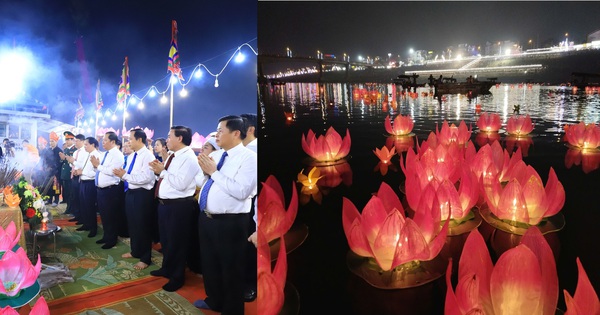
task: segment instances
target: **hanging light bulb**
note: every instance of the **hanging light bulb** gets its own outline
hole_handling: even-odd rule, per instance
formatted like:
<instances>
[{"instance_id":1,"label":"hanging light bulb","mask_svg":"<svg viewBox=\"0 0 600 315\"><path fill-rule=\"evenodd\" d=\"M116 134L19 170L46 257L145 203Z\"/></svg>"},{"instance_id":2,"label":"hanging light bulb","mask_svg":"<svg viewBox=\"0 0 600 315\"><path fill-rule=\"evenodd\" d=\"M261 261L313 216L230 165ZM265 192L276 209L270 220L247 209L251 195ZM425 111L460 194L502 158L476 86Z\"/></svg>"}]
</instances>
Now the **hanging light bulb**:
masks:
<instances>
[{"instance_id":1,"label":"hanging light bulb","mask_svg":"<svg viewBox=\"0 0 600 315\"><path fill-rule=\"evenodd\" d=\"M216 76L215 81L214 87L217 88L218 88L219 85L218 80L218 76L217 78Z\"/></svg>"},{"instance_id":2,"label":"hanging light bulb","mask_svg":"<svg viewBox=\"0 0 600 315\"><path fill-rule=\"evenodd\" d=\"M107 112L106 110L104 116L107 117L111 114L110 113L107 109Z\"/></svg>"},{"instance_id":3,"label":"hanging light bulb","mask_svg":"<svg viewBox=\"0 0 600 315\"><path fill-rule=\"evenodd\" d=\"M144 109L145 105L142 100L138 105L138 109Z\"/></svg>"},{"instance_id":4,"label":"hanging light bulb","mask_svg":"<svg viewBox=\"0 0 600 315\"><path fill-rule=\"evenodd\" d=\"M181 92L180 90L180 96L182 97L186 97L188 94L187 90L185 88L182 88Z\"/></svg>"},{"instance_id":5,"label":"hanging light bulb","mask_svg":"<svg viewBox=\"0 0 600 315\"><path fill-rule=\"evenodd\" d=\"M198 79L202 77L202 71L200 69L199 67L198 70L197 68L194 74L194 77Z\"/></svg>"},{"instance_id":6,"label":"hanging light bulb","mask_svg":"<svg viewBox=\"0 0 600 315\"><path fill-rule=\"evenodd\" d=\"M132 97L129 102L131 104L136 104L137 102L137 100L133 97Z\"/></svg>"},{"instance_id":7,"label":"hanging light bulb","mask_svg":"<svg viewBox=\"0 0 600 315\"><path fill-rule=\"evenodd\" d=\"M116 114L113 113L112 117L111 117L113 121L116 121L117 117Z\"/></svg>"},{"instance_id":8,"label":"hanging light bulb","mask_svg":"<svg viewBox=\"0 0 600 315\"><path fill-rule=\"evenodd\" d=\"M118 102L117 109L122 110L123 108L123 104L120 102L119 104Z\"/></svg>"},{"instance_id":9,"label":"hanging light bulb","mask_svg":"<svg viewBox=\"0 0 600 315\"><path fill-rule=\"evenodd\" d=\"M103 127L104 126L106 125L106 121L103 119L101 123Z\"/></svg>"},{"instance_id":10,"label":"hanging light bulb","mask_svg":"<svg viewBox=\"0 0 600 315\"><path fill-rule=\"evenodd\" d=\"M161 98L160 102L163 104L167 103L167 97L163 94Z\"/></svg>"},{"instance_id":11,"label":"hanging light bulb","mask_svg":"<svg viewBox=\"0 0 600 315\"><path fill-rule=\"evenodd\" d=\"M155 97L156 96L156 92L154 88L155 87L152 87L149 92L149 96L151 97Z\"/></svg>"},{"instance_id":12,"label":"hanging light bulb","mask_svg":"<svg viewBox=\"0 0 600 315\"><path fill-rule=\"evenodd\" d=\"M238 63L240 63L244 61L245 60L245 56L240 52L242 51L239 51L235 58L235 62Z\"/></svg>"},{"instance_id":13,"label":"hanging light bulb","mask_svg":"<svg viewBox=\"0 0 600 315\"><path fill-rule=\"evenodd\" d=\"M171 75L171 76L170 80L171 84L175 84L177 81L178 80L176 76L175 75Z\"/></svg>"}]
</instances>

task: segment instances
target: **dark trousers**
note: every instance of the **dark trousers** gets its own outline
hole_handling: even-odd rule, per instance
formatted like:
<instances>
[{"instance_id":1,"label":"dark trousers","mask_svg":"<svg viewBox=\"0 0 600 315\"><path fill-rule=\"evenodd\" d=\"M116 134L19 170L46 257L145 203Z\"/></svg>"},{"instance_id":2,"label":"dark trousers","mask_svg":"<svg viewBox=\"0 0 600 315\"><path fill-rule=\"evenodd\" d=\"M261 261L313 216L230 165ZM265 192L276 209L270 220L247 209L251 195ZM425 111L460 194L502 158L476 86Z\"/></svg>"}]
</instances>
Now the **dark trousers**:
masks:
<instances>
[{"instance_id":1,"label":"dark trousers","mask_svg":"<svg viewBox=\"0 0 600 315\"><path fill-rule=\"evenodd\" d=\"M104 233L102 238L106 244L116 244L118 239L120 222L124 212L123 208L124 202L124 187L121 181L120 184L111 186L104 188L97 187L98 207L103 227Z\"/></svg>"},{"instance_id":2,"label":"dark trousers","mask_svg":"<svg viewBox=\"0 0 600 315\"><path fill-rule=\"evenodd\" d=\"M80 209L81 215L80 219L83 224L83 227L90 229L90 233L94 233L97 232L97 190L95 185L94 180L81 180L80 183L80 196L79 194L81 208Z\"/></svg>"},{"instance_id":3,"label":"dark trousers","mask_svg":"<svg viewBox=\"0 0 600 315\"><path fill-rule=\"evenodd\" d=\"M50 179L51 183L50 183L47 195L50 197L49 200L50 203L56 203L58 204L60 200L60 193L57 193L56 190L61 191L60 175L53 175ZM54 184L55 180L58 187L54 188Z\"/></svg>"},{"instance_id":4,"label":"dark trousers","mask_svg":"<svg viewBox=\"0 0 600 315\"><path fill-rule=\"evenodd\" d=\"M65 213L71 213L71 208L70 210L71 204L70 200L71 194L71 187L72 189L71 181L72 183L71 178L67 178L69 179L61 179L62 192L63 200L67 203L67 207L66 208Z\"/></svg>"},{"instance_id":5,"label":"dark trousers","mask_svg":"<svg viewBox=\"0 0 600 315\"><path fill-rule=\"evenodd\" d=\"M198 221L202 265L204 284L207 296L205 301L214 311L219 311L224 315L244 315L244 303L245 267L247 263L246 255L248 232L248 226L249 214L225 215L213 215L213 218L208 218L205 213L200 213Z\"/></svg>"},{"instance_id":6,"label":"dark trousers","mask_svg":"<svg viewBox=\"0 0 600 315\"><path fill-rule=\"evenodd\" d=\"M251 289L256 290L257 288L257 249L255 245L251 242L247 242L246 251L246 277L246 285L245 289L247 290ZM256 198L256 195L253 199L251 210L248 217L249 217L248 236L249 236L256 231L256 223L253 218L255 209L254 207Z\"/></svg>"},{"instance_id":7,"label":"dark trousers","mask_svg":"<svg viewBox=\"0 0 600 315\"><path fill-rule=\"evenodd\" d=\"M157 221L153 214L155 211L154 190L146 190L142 188L130 189L125 193L125 207L129 231L131 247L131 255L136 258L140 258L140 261L149 265L151 264L152 239L155 232L153 229Z\"/></svg>"},{"instance_id":8,"label":"dark trousers","mask_svg":"<svg viewBox=\"0 0 600 315\"><path fill-rule=\"evenodd\" d=\"M70 197L68 203L68 208L67 212L73 215L79 220L79 219L81 215L80 208L81 208L80 203L79 191L80 189L79 176L74 176L71 180L71 188Z\"/></svg>"},{"instance_id":9,"label":"dark trousers","mask_svg":"<svg viewBox=\"0 0 600 315\"><path fill-rule=\"evenodd\" d=\"M196 221L199 210L198 205L194 199L191 197L183 201L174 203L163 204L159 202L158 209L158 219L160 238L163 256L163 261L162 268L169 280L178 283L184 284L185 280L185 267L191 256L191 250L195 240L197 240L197 234L194 234L192 226Z\"/></svg>"}]
</instances>

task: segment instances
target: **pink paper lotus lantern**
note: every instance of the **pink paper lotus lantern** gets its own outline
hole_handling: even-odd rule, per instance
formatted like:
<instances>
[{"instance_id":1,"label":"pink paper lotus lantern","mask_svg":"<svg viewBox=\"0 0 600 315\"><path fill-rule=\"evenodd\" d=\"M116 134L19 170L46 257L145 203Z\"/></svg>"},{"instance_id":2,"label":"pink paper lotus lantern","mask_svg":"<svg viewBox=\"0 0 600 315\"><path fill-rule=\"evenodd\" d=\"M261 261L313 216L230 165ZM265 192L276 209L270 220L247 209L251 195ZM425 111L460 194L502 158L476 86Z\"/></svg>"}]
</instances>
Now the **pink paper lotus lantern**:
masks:
<instances>
[{"instance_id":1,"label":"pink paper lotus lantern","mask_svg":"<svg viewBox=\"0 0 600 315\"><path fill-rule=\"evenodd\" d=\"M298 199L296 190L294 185L292 185L292 197L286 212L284 194L280 184L274 176L270 175L264 183L258 197L257 206L257 220L268 242L280 237L286 233L291 227L296 217L298 205Z\"/></svg>"},{"instance_id":2,"label":"pink paper lotus lantern","mask_svg":"<svg viewBox=\"0 0 600 315\"><path fill-rule=\"evenodd\" d=\"M12 250L17 243L20 239L21 231L17 231L14 221L11 221L5 230L1 225L0 228L0 253Z\"/></svg>"},{"instance_id":3,"label":"pink paper lotus lantern","mask_svg":"<svg viewBox=\"0 0 600 315\"><path fill-rule=\"evenodd\" d=\"M578 269L578 279L574 297L569 294L565 289L563 291L567 308L565 315L600 314L600 302L596 293L578 257L576 261Z\"/></svg>"},{"instance_id":4,"label":"pink paper lotus lantern","mask_svg":"<svg viewBox=\"0 0 600 315\"><path fill-rule=\"evenodd\" d=\"M20 247L16 252L6 251L0 260L0 294L10 298L19 294L21 290L32 286L36 281L41 270L41 263L39 255L36 265L33 266L23 248Z\"/></svg>"},{"instance_id":5,"label":"pink paper lotus lantern","mask_svg":"<svg viewBox=\"0 0 600 315\"><path fill-rule=\"evenodd\" d=\"M498 132L502 125L500 117L497 113L482 113L478 119L476 123L477 126L481 131L486 132Z\"/></svg>"},{"instance_id":6,"label":"pink paper lotus lantern","mask_svg":"<svg viewBox=\"0 0 600 315\"><path fill-rule=\"evenodd\" d=\"M534 127L533 123L529 115L514 115L509 118L507 122L506 129L507 133L513 135L520 136L524 136L529 134L533 131Z\"/></svg>"},{"instance_id":7,"label":"pink paper lotus lantern","mask_svg":"<svg viewBox=\"0 0 600 315\"><path fill-rule=\"evenodd\" d=\"M148 139L153 139L154 132L155 131L148 128L144 128L143 130L146 135Z\"/></svg>"},{"instance_id":8,"label":"pink paper lotus lantern","mask_svg":"<svg viewBox=\"0 0 600 315\"><path fill-rule=\"evenodd\" d=\"M204 144L206 141L205 137L201 135L197 132L195 132L192 136L192 140L190 146L192 147L190 148L198 149L202 148Z\"/></svg>"},{"instance_id":9,"label":"pink paper lotus lantern","mask_svg":"<svg viewBox=\"0 0 600 315\"><path fill-rule=\"evenodd\" d=\"M390 166L394 169L394 165L391 163L391 159L396 153L394 146L390 151L385 145L382 149L377 148L373 151L375 154L380 160L380 161L376 167L376 171L378 170L380 171L382 175L386 175Z\"/></svg>"},{"instance_id":10,"label":"pink paper lotus lantern","mask_svg":"<svg viewBox=\"0 0 600 315\"><path fill-rule=\"evenodd\" d=\"M569 145L582 149L594 149L600 146L600 126L593 124L585 124L583 121L578 124L570 125L565 128L565 138Z\"/></svg>"},{"instance_id":11,"label":"pink paper lotus lantern","mask_svg":"<svg viewBox=\"0 0 600 315\"><path fill-rule=\"evenodd\" d=\"M540 231L535 227L531 227L523 237L520 244L502 254L494 266L483 238L477 229L471 231L465 242L458 268L458 283L454 290L451 282L452 262L449 264L446 275L447 291L445 303L445 315L485 314L492 315L515 314L530 314L555 315L558 298L558 278L553 253Z\"/></svg>"},{"instance_id":12,"label":"pink paper lotus lantern","mask_svg":"<svg viewBox=\"0 0 600 315\"><path fill-rule=\"evenodd\" d=\"M303 133L301 142L303 150L311 157L320 162L331 162L339 160L345 157L349 154L351 143L350 135L348 128L346 131L346 135L343 140L341 136L331 126L324 135L317 137L311 128L306 136Z\"/></svg>"},{"instance_id":13,"label":"pink paper lotus lantern","mask_svg":"<svg viewBox=\"0 0 600 315\"><path fill-rule=\"evenodd\" d=\"M434 208L428 213L417 213L413 219L405 217L403 208L398 197L387 183L383 182L376 195L371 198L361 213L357 209L351 201L344 197L342 218L343 228L351 250L359 256L374 258L381 269L386 271L408 262L415 261L426 261L434 259L443 247L448 230L448 221L440 228L439 208Z\"/></svg>"},{"instance_id":14,"label":"pink paper lotus lantern","mask_svg":"<svg viewBox=\"0 0 600 315\"><path fill-rule=\"evenodd\" d=\"M414 126L413 118L409 115L405 116L399 115L395 117L393 121L393 126L391 123L390 116L388 115L385 120L384 124L386 131L390 134L398 136L404 136L410 134Z\"/></svg>"},{"instance_id":15,"label":"pink paper lotus lantern","mask_svg":"<svg viewBox=\"0 0 600 315\"><path fill-rule=\"evenodd\" d=\"M421 188L422 188L435 178L439 183L446 179L454 183L460 178L461 158L461 154L456 145L448 147L441 145L434 148L429 147L425 150L421 150L421 156L416 155L412 150L407 151L405 164L402 155L400 165L407 179L410 178L416 178ZM426 147L422 145L421 149ZM456 148L453 151L452 147Z\"/></svg>"},{"instance_id":16,"label":"pink paper lotus lantern","mask_svg":"<svg viewBox=\"0 0 600 315\"><path fill-rule=\"evenodd\" d=\"M465 122L461 120L458 127L454 124L449 125L445 119L442 124L442 127L439 131L436 125L436 135L438 140L441 144L446 145L450 144L451 142L455 142L461 146L465 146L470 139L471 133L472 132L471 128L468 128Z\"/></svg>"},{"instance_id":17,"label":"pink paper lotus lantern","mask_svg":"<svg viewBox=\"0 0 600 315\"><path fill-rule=\"evenodd\" d=\"M484 185L485 199L488 206L493 214L500 219L512 222L519 222L531 225L537 225L543 218L552 216L558 213L563 206L565 201L565 192L563 186L558 180L553 168L550 169L546 186L544 187L540 176L532 166L526 164L522 161L517 161L517 163L508 176L509 180L507 184L503 186L498 178L498 174L484 178ZM487 172L495 173L494 168L490 165Z\"/></svg>"},{"instance_id":18,"label":"pink paper lotus lantern","mask_svg":"<svg viewBox=\"0 0 600 315\"><path fill-rule=\"evenodd\" d=\"M258 245L257 278L257 285L258 289L257 296L258 305L257 309L259 314L272 315L278 315L283 306L285 298L284 291L286 281L287 267L287 260L285 242L282 236L277 260L274 269L271 271L271 260L269 244L265 241L259 227L258 238Z\"/></svg>"},{"instance_id":19,"label":"pink paper lotus lantern","mask_svg":"<svg viewBox=\"0 0 600 315\"><path fill-rule=\"evenodd\" d=\"M46 301L44 297L40 295L40 297L36 302L29 313L29 315L50 315L50 312ZM19 315L19 312L11 307L12 306L7 306L3 308L0 308L0 314L5 315Z\"/></svg>"}]
</instances>

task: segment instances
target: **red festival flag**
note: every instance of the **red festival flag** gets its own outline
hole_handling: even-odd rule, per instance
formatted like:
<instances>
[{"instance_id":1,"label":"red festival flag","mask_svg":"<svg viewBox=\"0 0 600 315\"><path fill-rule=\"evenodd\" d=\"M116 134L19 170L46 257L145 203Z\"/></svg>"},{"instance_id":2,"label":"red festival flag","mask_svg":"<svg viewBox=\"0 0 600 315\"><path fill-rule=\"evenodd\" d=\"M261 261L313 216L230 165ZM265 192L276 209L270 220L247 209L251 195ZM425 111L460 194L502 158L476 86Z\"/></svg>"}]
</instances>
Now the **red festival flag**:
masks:
<instances>
[{"instance_id":1,"label":"red festival flag","mask_svg":"<svg viewBox=\"0 0 600 315\"><path fill-rule=\"evenodd\" d=\"M96 91L96 106L97 110L100 110L103 106L103 102L101 93L100 88L100 79L98 79Z\"/></svg>"},{"instance_id":2,"label":"red festival flag","mask_svg":"<svg viewBox=\"0 0 600 315\"><path fill-rule=\"evenodd\" d=\"M124 61L122 73L117 95L117 100L118 104L120 104L124 105L126 101L128 95L130 95L130 87L129 74L128 61L128 57L126 56Z\"/></svg>"},{"instance_id":3,"label":"red festival flag","mask_svg":"<svg viewBox=\"0 0 600 315\"><path fill-rule=\"evenodd\" d=\"M168 71L171 71L172 74L178 76L179 79L183 79L182 72L180 66L180 62L178 50L177 37L177 24L175 20L172 20L172 36L171 45L169 53L168 66Z\"/></svg>"}]
</instances>

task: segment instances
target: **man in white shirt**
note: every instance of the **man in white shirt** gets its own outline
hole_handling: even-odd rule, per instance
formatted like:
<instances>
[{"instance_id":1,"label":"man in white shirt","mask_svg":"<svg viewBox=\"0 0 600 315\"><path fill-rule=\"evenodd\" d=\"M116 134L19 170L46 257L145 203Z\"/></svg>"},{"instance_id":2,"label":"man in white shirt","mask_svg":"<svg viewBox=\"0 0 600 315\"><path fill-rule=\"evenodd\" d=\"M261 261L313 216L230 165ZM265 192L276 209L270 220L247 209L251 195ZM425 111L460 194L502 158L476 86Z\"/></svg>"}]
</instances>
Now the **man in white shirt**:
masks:
<instances>
[{"instance_id":1,"label":"man in white shirt","mask_svg":"<svg viewBox=\"0 0 600 315\"><path fill-rule=\"evenodd\" d=\"M182 287L185 281L185 269L187 261L191 269L195 269L194 255L198 255L198 239L194 227L197 221L198 209L194 196L196 185L194 178L200 170L195 154L190 147L192 136L192 132L190 128L183 126L172 126L169 132L166 144L171 153L164 164L155 159L148 165L159 178L155 190L158 200L158 212L160 239L163 256L163 263L160 269L152 271L150 275L167 277L170 281L162 287L166 291L173 292Z\"/></svg>"},{"instance_id":2,"label":"man in white shirt","mask_svg":"<svg viewBox=\"0 0 600 315\"><path fill-rule=\"evenodd\" d=\"M123 207L124 201L124 187L119 177L113 174L113 169L121 169L124 162L124 158L122 153L117 146L118 138L115 132L110 131L104 135L102 143L104 149L106 150L102 158L91 156L90 161L96 169L98 173L96 176L97 196L97 203L103 226L104 233L102 238L95 243L104 244L101 248L106 249L114 247L118 241L119 225L125 218Z\"/></svg>"},{"instance_id":3,"label":"man in white shirt","mask_svg":"<svg viewBox=\"0 0 600 315\"><path fill-rule=\"evenodd\" d=\"M70 218L69 222L81 222L81 208L79 194L80 196L80 176L75 174L75 170L82 168L85 162L88 158L89 154L84 148L85 137L82 133L75 136L75 148L77 149L73 154L73 156L65 156L65 159L70 163L71 167L71 188L70 205L69 203L71 214L75 217L71 219Z\"/></svg>"},{"instance_id":4,"label":"man in white shirt","mask_svg":"<svg viewBox=\"0 0 600 315\"><path fill-rule=\"evenodd\" d=\"M251 150L246 148L242 142L246 132L244 121L240 116L224 116L219 121L216 138L217 143L223 150L216 151L207 156L202 154L198 155L198 163L205 174L204 181L199 197L200 214L198 219L201 255L204 283L207 296L206 300L198 300L193 303L198 308L209 309L225 314L244 315L244 298L246 251L252 198L257 192L257 155Z\"/></svg>"},{"instance_id":5,"label":"man in white shirt","mask_svg":"<svg viewBox=\"0 0 600 315\"><path fill-rule=\"evenodd\" d=\"M76 230L81 231L90 231L87 237L95 237L97 233L97 195L95 183L95 178L96 172L90 160L93 158L101 158L100 152L97 150L99 143L94 137L89 137L85 139L84 146L85 150L88 154L82 166L74 171L74 175L80 176L80 197L81 215L80 221L83 225Z\"/></svg>"},{"instance_id":6,"label":"man in white shirt","mask_svg":"<svg viewBox=\"0 0 600 315\"><path fill-rule=\"evenodd\" d=\"M134 152L128 156L127 163L124 169L117 169L113 170L114 174L123 180L126 186L125 197L125 207L131 244L131 252L122 255L123 258L137 258L140 260L133 268L140 270L147 268L151 263L152 239L154 233L153 228L155 225L154 207L156 207L154 200L154 185L156 181L155 176L149 165L155 158L154 154L147 149L146 136L145 132L141 128L130 130L128 145Z\"/></svg>"}]
</instances>

